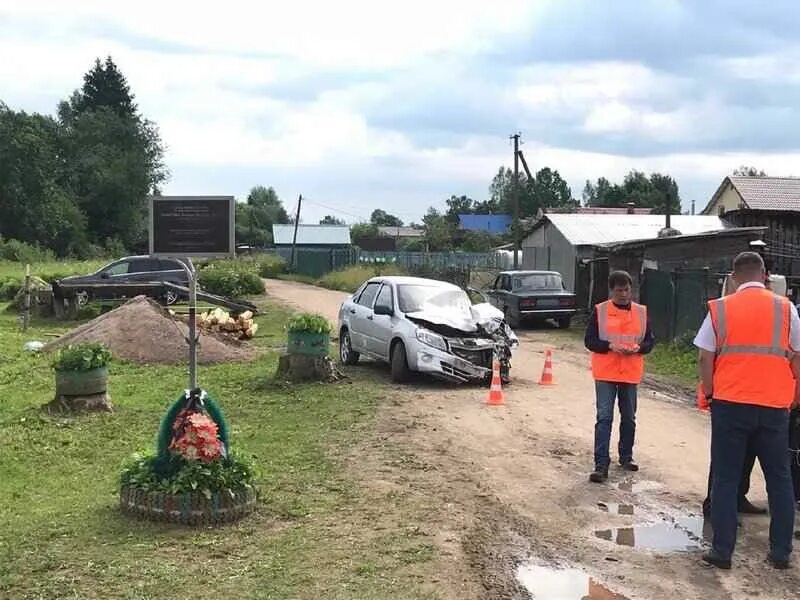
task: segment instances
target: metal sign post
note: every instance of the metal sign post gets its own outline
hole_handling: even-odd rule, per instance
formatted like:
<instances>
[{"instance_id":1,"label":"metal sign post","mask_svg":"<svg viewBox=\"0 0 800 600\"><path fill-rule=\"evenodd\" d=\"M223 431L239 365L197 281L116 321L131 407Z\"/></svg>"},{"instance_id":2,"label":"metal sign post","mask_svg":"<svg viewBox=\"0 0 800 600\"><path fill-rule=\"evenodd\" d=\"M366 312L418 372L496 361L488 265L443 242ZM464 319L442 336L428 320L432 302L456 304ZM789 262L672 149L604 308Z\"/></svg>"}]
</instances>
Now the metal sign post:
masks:
<instances>
[{"instance_id":1,"label":"metal sign post","mask_svg":"<svg viewBox=\"0 0 800 600\"><path fill-rule=\"evenodd\" d=\"M231 196L151 196L149 200L149 226L150 256L175 258L179 259L187 274L189 287L189 334L187 340L189 348L189 391L198 391L197 364L198 333L196 328L197 288L197 271L189 258L219 258L235 256L235 199Z\"/></svg>"}]
</instances>

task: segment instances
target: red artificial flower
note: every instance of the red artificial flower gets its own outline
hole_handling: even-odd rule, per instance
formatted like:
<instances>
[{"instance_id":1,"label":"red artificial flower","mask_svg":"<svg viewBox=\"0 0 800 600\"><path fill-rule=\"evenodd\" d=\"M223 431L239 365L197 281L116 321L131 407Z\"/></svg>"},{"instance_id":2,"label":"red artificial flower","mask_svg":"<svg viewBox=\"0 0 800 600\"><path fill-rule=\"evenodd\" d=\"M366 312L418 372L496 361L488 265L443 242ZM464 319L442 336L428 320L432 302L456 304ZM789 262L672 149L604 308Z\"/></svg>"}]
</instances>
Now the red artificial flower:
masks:
<instances>
[{"instance_id":1,"label":"red artificial flower","mask_svg":"<svg viewBox=\"0 0 800 600\"><path fill-rule=\"evenodd\" d=\"M218 428L216 423L205 414L197 412L187 414L187 411L181 411L173 425L173 429L182 433L171 442L170 448L188 460L200 460L204 462L210 462L220 457L222 448L218 435Z\"/></svg>"}]
</instances>

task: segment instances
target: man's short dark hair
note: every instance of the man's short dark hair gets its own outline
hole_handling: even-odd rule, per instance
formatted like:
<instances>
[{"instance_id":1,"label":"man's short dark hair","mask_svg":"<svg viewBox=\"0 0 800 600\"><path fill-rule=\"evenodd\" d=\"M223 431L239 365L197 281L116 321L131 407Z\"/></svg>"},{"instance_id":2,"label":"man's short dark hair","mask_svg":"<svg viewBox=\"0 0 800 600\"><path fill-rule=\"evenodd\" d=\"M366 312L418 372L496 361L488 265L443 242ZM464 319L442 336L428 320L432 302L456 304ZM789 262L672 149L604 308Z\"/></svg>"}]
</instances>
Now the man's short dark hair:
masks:
<instances>
[{"instance_id":1,"label":"man's short dark hair","mask_svg":"<svg viewBox=\"0 0 800 600\"><path fill-rule=\"evenodd\" d=\"M625 271L619 270L610 273L608 280L608 286L610 290L612 290L617 287L632 286L633 282L631 277L629 273Z\"/></svg>"},{"instance_id":2,"label":"man's short dark hair","mask_svg":"<svg viewBox=\"0 0 800 600\"><path fill-rule=\"evenodd\" d=\"M735 274L756 275L762 273L766 267L761 256L757 252L747 251L737 255L733 262L733 269Z\"/></svg>"}]
</instances>

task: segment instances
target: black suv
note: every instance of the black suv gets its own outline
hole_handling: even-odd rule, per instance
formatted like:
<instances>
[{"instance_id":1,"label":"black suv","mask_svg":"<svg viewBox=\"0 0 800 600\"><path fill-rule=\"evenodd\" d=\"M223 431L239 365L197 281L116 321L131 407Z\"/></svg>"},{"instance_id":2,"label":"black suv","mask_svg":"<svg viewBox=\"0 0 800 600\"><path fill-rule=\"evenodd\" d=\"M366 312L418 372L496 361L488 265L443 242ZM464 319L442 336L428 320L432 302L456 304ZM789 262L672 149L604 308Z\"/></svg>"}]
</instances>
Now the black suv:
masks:
<instances>
[{"instance_id":1,"label":"black suv","mask_svg":"<svg viewBox=\"0 0 800 600\"><path fill-rule=\"evenodd\" d=\"M132 256L117 260L88 275L66 277L57 281L54 286L54 292L57 287L63 297L75 297L78 304L82 305L94 299L114 299L122 297L131 297L141 294L153 297L168 305L172 304L180 298L180 294L177 290L161 287L162 283L166 282L188 287L188 275L182 263L184 259L158 258L147 256ZM191 269L191 263L187 258L184 263Z\"/></svg>"}]
</instances>

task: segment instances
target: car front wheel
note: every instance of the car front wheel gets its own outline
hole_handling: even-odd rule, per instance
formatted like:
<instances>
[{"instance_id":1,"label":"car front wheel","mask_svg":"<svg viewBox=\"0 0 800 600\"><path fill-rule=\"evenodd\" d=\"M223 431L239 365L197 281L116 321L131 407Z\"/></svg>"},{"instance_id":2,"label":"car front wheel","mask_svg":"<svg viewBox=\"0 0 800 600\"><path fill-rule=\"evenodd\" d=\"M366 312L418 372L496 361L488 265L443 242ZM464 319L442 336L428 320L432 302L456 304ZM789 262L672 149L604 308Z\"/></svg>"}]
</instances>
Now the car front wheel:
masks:
<instances>
[{"instance_id":1,"label":"car front wheel","mask_svg":"<svg viewBox=\"0 0 800 600\"><path fill-rule=\"evenodd\" d=\"M519 318L514 316L510 308L505 306L504 311L504 319L508 326L514 329L519 327L520 322Z\"/></svg>"},{"instance_id":2,"label":"car front wheel","mask_svg":"<svg viewBox=\"0 0 800 600\"><path fill-rule=\"evenodd\" d=\"M343 365L355 365L359 359L359 354L352 349L351 341L349 331L343 330L340 335L340 360Z\"/></svg>"},{"instance_id":3,"label":"car front wheel","mask_svg":"<svg viewBox=\"0 0 800 600\"><path fill-rule=\"evenodd\" d=\"M407 361L406 349L403 343L398 341L394 346L391 353L391 377L394 382L399 383L405 382L409 379L410 371Z\"/></svg>"},{"instance_id":4,"label":"car front wheel","mask_svg":"<svg viewBox=\"0 0 800 600\"><path fill-rule=\"evenodd\" d=\"M179 297L177 291L169 289L164 294L162 298L164 303L168 306L175 304L178 300Z\"/></svg>"}]
</instances>

